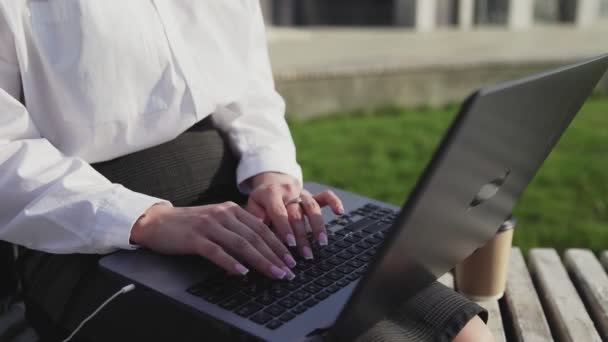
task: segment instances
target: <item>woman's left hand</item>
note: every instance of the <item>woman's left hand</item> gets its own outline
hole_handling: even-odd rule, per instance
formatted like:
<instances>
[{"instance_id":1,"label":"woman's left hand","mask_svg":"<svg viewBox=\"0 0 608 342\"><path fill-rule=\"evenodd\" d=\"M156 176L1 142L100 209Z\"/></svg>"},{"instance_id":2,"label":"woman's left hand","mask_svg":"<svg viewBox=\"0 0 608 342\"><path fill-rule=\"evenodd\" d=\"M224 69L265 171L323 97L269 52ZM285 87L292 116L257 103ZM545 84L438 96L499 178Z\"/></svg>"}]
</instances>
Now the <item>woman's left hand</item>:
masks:
<instances>
[{"instance_id":1,"label":"woman's left hand","mask_svg":"<svg viewBox=\"0 0 608 342\"><path fill-rule=\"evenodd\" d=\"M253 190L250 194L246 209L254 215L267 222L271 223L279 239L291 247L297 247L301 255L306 259L312 259L313 255L307 236L305 216L307 217L311 227L313 238L322 246L328 243L327 234L320 207L329 206L335 214L344 214L344 209L340 200L332 191L328 190L314 195L299 187L293 177L280 173L268 172L251 177L251 185ZM290 199L301 198L301 203L288 203Z\"/></svg>"}]
</instances>

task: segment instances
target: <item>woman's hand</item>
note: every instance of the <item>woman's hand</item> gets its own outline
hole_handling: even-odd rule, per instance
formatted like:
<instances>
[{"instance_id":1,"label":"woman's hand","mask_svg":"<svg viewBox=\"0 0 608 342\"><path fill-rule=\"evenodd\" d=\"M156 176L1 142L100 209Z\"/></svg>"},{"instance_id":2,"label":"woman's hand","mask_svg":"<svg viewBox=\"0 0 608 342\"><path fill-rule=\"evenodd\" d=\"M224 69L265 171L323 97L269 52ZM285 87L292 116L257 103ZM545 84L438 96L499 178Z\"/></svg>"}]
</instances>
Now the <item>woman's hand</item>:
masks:
<instances>
[{"instance_id":1,"label":"woman's hand","mask_svg":"<svg viewBox=\"0 0 608 342\"><path fill-rule=\"evenodd\" d=\"M293 279L295 276L289 267L295 267L295 261L288 250L264 222L230 201L221 204L193 207L176 208L160 204L152 206L134 225L131 232L131 242L165 254L196 254L206 258L232 274L246 274L248 270L237 258L264 274L275 279Z\"/></svg>"},{"instance_id":2,"label":"woman's hand","mask_svg":"<svg viewBox=\"0 0 608 342\"><path fill-rule=\"evenodd\" d=\"M268 172L260 174L252 178L250 184L253 188L246 209L253 214L266 222L271 222L277 234L288 246L293 247L297 246L302 256L306 259L312 259L313 255L307 236L306 226L304 218L307 217L311 227L314 239L321 245L327 245L328 241L327 234L321 211L321 207L329 205L335 214L344 214L344 208L339 198L329 190L313 195L297 186L293 177L285 174ZM289 200L300 197L302 202L286 204Z\"/></svg>"}]
</instances>

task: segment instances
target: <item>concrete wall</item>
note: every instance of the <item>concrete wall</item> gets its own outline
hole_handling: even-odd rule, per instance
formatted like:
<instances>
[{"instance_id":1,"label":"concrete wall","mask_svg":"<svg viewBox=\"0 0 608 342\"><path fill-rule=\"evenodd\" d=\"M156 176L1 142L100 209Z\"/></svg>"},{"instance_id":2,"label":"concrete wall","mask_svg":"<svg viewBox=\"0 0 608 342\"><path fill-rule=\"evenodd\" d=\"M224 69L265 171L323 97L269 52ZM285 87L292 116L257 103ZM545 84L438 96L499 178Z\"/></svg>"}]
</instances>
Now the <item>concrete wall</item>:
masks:
<instances>
[{"instance_id":1,"label":"concrete wall","mask_svg":"<svg viewBox=\"0 0 608 342\"><path fill-rule=\"evenodd\" d=\"M535 62L533 63L505 63L481 65L477 64L454 66L442 66L417 69L383 70L358 73L313 74L284 77L277 75L276 80L278 90L286 100L289 117L297 119L307 119L351 110L375 108L389 105L406 106L437 106L460 102L474 90L484 85L491 84L501 81L515 79L542 70L558 66L566 63L546 62ZM608 77L604 77L600 87L600 91L608 91Z\"/></svg>"}]
</instances>

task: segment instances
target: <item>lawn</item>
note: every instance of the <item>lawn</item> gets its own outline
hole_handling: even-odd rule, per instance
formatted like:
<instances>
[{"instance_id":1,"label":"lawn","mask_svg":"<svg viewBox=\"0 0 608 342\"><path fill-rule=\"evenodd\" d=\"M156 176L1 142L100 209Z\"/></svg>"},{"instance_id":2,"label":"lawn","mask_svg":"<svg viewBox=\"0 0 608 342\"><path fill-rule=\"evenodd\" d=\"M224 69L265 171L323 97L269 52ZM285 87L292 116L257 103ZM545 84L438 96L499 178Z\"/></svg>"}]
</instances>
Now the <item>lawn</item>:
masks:
<instances>
[{"instance_id":1,"label":"lawn","mask_svg":"<svg viewBox=\"0 0 608 342\"><path fill-rule=\"evenodd\" d=\"M289 122L298 150L298 158L304 170L305 179L335 186L391 203L400 205L422 171L456 112L458 107L450 106L445 108L429 109L387 108L373 111L357 112L304 122ZM588 101L539 172L516 207L515 214L519 219L514 244L526 249L537 246L554 247L560 250L569 247L585 247L598 251L608 248L608 97L593 97Z\"/></svg>"}]
</instances>

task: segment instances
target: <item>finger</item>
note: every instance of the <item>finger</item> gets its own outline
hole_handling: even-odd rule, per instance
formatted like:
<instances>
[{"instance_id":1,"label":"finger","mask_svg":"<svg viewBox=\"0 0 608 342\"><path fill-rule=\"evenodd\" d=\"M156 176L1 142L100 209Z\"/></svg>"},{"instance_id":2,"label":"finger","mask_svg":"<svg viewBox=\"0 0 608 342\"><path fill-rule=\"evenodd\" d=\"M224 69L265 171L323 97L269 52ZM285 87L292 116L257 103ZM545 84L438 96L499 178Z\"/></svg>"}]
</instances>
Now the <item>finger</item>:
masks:
<instances>
[{"instance_id":1,"label":"finger","mask_svg":"<svg viewBox=\"0 0 608 342\"><path fill-rule=\"evenodd\" d=\"M200 237L196 239L195 246L195 253L205 258L231 274L237 274L246 275L250 270L247 268L231 256L225 252L223 248L205 238Z\"/></svg>"},{"instance_id":2,"label":"finger","mask_svg":"<svg viewBox=\"0 0 608 342\"><path fill-rule=\"evenodd\" d=\"M295 267L296 262L289 251L282 242L278 239L276 234L265 224L257 218L243 210L244 211L237 211L236 217L242 222L258 234L274 252L276 255L280 256L286 265L291 268Z\"/></svg>"},{"instance_id":3,"label":"finger","mask_svg":"<svg viewBox=\"0 0 608 342\"><path fill-rule=\"evenodd\" d=\"M277 190L270 190L268 194L265 198L264 206L266 210L266 213L269 217L277 233L286 244L291 247L295 247L297 245L294 233L289 222L286 208L281 195Z\"/></svg>"},{"instance_id":4,"label":"finger","mask_svg":"<svg viewBox=\"0 0 608 342\"><path fill-rule=\"evenodd\" d=\"M286 277L286 272L269 260L257 250L243 237L233 232L226 227L224 227L217 223L217 227L214 227L213 234L207 237L212 241L221 246L232 255L238 256L258 271L263 274L271 278L278 279L282 279Z\"/></svg>"},{"instance_id":5,"label":"finger","mask_svg":"<svg viewBox=\"0 0 608 342\"><path fill-rule=\"evenodd\" d=\"M313 256L309 241L308 240L304 218L301 207L300 207L299 203L293 203L286 206L290 223L295 236L300 253L304 258L308 260L313 259Z\"/></svg>"},{"instance_id":6,"label":"finger","mask_svg":"<svg viewBox=\"0 0 608 342\"><path fill-rule=\"evenodd\" d=\"M259 234L235 217L232 218L223 224L233 232L245 239L260 253L269 261L283 270L286 274L286 278L290 280L296 277L295 275L290 269L272 249L268 245L264 239Z\"/></svg>"},{"instance_id":7,"label":"finger","mask_svg":"<svg viewBox=\"0 0 608 342\"><path fill-rule=\"evenodd\" d=\"M330 206L330 207L335 214L340 215L344 214L345 211L342 203L338 196L334 194L332 190L326 190L324 191L313 196L313 197L320 207Z\"/></svg>"},{"instance_id":8,"label":"finger","mask_svg":"<svg viewBox=\"0 0 608 342\"><path fill-rule=\"evenodd\" d=\"M314 238L318 241L319 245L324 246L328 244L328 239L322 214L320 206L310 193L306 192L302 192L302 201L301 205L304 210L305 215L308 217Z\"/></svg>"},{"instance_id":9,"label":"finger","mask_svg":"<svg viewBox=\"0 0 608 342\"><path fill-rule=\"evenodd\" d=\"M256 217L264 221L267 219L266 212L262 206L261 206L252 199L250 198L247 204L246 209L247 211Z\"/></svg>"}]
</instances>

